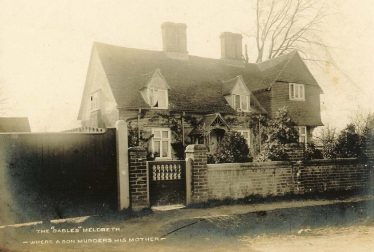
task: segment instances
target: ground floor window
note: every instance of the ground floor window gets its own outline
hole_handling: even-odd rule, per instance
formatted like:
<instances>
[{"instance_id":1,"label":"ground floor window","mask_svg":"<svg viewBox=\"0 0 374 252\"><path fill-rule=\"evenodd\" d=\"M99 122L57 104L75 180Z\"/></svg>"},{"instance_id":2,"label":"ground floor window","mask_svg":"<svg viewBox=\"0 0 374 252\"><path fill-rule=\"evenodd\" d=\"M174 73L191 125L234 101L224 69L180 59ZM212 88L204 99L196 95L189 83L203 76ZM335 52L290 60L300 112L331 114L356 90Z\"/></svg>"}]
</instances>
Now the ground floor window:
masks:
<instances>
[{"instance_id":1,"label":"ground floor window","mask_svg":"<svg viewBox=\"0 0 374 252\"><path fill-rule=\"evenodd\" d=\"M299 143L306 144L307 144L307 127L305 126L298 126L297 128L299 136Z\"/></svg>"},{"instance_id":2,"label":"ground floor window","mask_svg":"<svg viewBox=\"0 0 374 252\"><path fill-rule=\"evenodd\" d=\"M238 131L245 139L247 143L248 147L250 147L250 130L238 130Z\"/></svg>"},{"instance_id":3,"label":"ground floor window","mask_svg":"<svg viewBox=\"0 0 374 252\"><path fill-rule=\"evenodd\" d=\"M153 136L152 141L152 152L154 156L156 159L165 158L171 158L171 138L170 129L166 128L153 128L152 131Z\"/></svg>"},{"instance_id":4,"label":"ground floor window","mask_svg":"<svg viewBox=\"0 0 374 252\"><path fill-rule=\"evenodd\" d=\"M203 144L205 143L204 138L204 136L202 135L194 135L192 136L191 137L191 143L194 144Z\"/></svg>"}]
</instances>

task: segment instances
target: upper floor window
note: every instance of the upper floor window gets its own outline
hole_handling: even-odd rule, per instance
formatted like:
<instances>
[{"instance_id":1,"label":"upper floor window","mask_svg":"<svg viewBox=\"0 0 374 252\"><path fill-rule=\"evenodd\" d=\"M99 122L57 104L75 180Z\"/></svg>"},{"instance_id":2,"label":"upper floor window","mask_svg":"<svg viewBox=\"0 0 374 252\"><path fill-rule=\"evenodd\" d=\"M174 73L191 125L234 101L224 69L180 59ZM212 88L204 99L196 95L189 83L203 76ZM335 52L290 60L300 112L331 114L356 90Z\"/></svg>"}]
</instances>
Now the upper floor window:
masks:
<instances>
[{"instance_id":1,"label":"upper floor window","mask_svg":"<svg viewBox=\"0 0 374 252\"><path fill-rule=\"evenodd\" d=\"M238 130L238 131L243 137L245 139L248 146L249 148L250 144L250 130Z\"/></svg>"},{"instance_id":2,"label":"upper floor window","mask_svg":"<svg viewBox=\"0 0 374 252\"><path fill-rule=\"evenodd\" d=\"M298 126L297 128L299 136L299 143L307 144L307 130L306 126Z\"/></svg>"},{"instance_id":3,"label":"upper floor window","mask_svg":"<svg viewBox=\"0 0 374 252\"><path fill-rule=\"evenodd\" d=\"M304 84L289 83L289 94L290 100L295 100L304 101L305 99L305 91Z\"/></svg>"},{"instance_id":4,"label":"upper floor window","mask_svg":"<svg viewBox=\"0 0 374 252\"><path fill-rule=\"evenodd\" d=\"M167 109L168 107L168 91L167 89L163 89L151 88L149 90L149 97L150 105L153 107L151 108Z\"/></svg>"},{"instance_id":5,"label":"upper floor window","mask_svg":"<svg viewBox=\"0 0 374 252\"><path fill-rule=\"evenodd\" d=\"M90 110L92 111L100 109L100 91L95 91L97 92L92 93L90 97Z\"/></svg>"},{"instance_id":6,"label":"upper floor window","mask_svg":"<svg viewBox=\"0 0 374 252\"><path fill-rule=\"evenodd\" d=\"M235 110L240 111L249 111L250 109L250 96L248 95L240 95L234 94L233 97L233 102Z\"/></svg>"},{"instance_id":7,"label":"upper floor window","mask_svg":"<svg viewBox=\"0 0 374 252\"><path fill-rule=\"evenodd\" d=\"M171 158L171 138L170 129L166 128L155 128L151 130L153 135L152 142L152 152L154 156L156 159L165 158Z\"/></svg>"}]
</instances>

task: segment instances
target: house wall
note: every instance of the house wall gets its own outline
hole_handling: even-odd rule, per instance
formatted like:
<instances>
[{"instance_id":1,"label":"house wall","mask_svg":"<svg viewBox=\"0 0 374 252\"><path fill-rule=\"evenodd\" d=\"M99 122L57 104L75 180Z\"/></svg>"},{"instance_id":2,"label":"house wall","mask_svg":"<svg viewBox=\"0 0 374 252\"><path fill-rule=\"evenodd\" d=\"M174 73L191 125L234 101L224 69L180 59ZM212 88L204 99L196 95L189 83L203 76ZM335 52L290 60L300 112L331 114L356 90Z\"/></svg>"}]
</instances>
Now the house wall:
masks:
<instances>
[{"instance_id":1,"label":"house wall","mask_svg":"<svg viewBox=\"0 0 374 252\"><path fill-rule=\"evenodd\" d=\"M104 70L97 53L95 46L92 52L91 59L86 79L85 89L82 98L82 111L81 118L82 126L86 127L100 127L104 128L109 127L114 127L117 120L119 116L117 106ZM91 94L100 90L100 102L98 111L91 111L90 106L90 98Z\"/></svg>"},{"instance_id":2,"label":"house wall","mask_svg":"<svg viewBox=\"0 0 374 252\"><path fill-rule=\"evenodd\" d=\"M271 108L271 98L272 94L270 90L265 89L261 89L263 90L253 92L253 93L259 102L264 108L265 110L271 114L272 109Z\"/></svg>"},{"instance_id":3,"label":"house wall","mask_svg":"<svg viewBox=\"0 0 374 252\"><path fill-rule=\"evenodd\" d=\"M137 119L139 111L135 110L120 110L119 115L120 119L131 123L133 127L138 127L138 124L141 131L142 137L149 140L145 147L147 147L148 151L151 152L150 144L151 142L152 128L171 128L167 117L160 116L160 114L167 115L171 113L167 110L147 110L142 110L140 114L140 120ZM223 116L224 120L230 125L230 129L235 130L241 130L248 129L249 125L249 118L242 113L237 115L229 115ZM189 134L190 134L194 127L189 119L184 119L184 136L186 144L192 144L192 139ZM193 118L198 121L202 119L204 115L196 114L186 114L185 117ZM175 113L171 115L177 120L181 123L181 113ZM175 151L172 147L172 159L178 159ZM171 131L172 135L171 143L174 143L176 141L175 137ZM251 139L252 145L254 138L252 135Z\"/></svg>"},{"instance_id":4,"label":"house wall","mask_svg":"<svg viewBox=\"0 0 374 252\"><path fill-rule=\"evenodd\" d=\"M320 91L319 86L305 85L305 101L293 101L289 99L289 84L282 82L276 82L271 89L271 111L270 109L271 116L275 116L276 113L279 108L286 106L291 117L297 125L302 126L318 126L310 122L321 122L320 109Z\"/></svg>"}]
</instances>

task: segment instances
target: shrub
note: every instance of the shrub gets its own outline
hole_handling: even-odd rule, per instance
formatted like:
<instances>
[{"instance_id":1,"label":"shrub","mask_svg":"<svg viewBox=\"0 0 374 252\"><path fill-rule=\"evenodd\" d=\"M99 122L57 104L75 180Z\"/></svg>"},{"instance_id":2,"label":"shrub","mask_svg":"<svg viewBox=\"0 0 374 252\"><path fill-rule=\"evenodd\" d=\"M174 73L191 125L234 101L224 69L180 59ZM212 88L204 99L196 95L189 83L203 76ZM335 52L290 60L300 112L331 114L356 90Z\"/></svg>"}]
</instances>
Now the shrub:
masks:
<instances>
[{"instance_id":1,"label":"shrub","mask_svg":"<svg viewBox=\"0 0 374 252\"><path fill-rule=\"evenodd\" d=\"M285 149L285 145L279 143L275 141L271 141L273 142L266 142L263 146L261 152L256 156L255 161L258 162L277 161L284 161L289 159L289 157Z\"/></svg>"},{"instance_id":2,"label":"shrub","mask_svg":"<svg viewBox=\"0 0 374 252\"><path fill-rule=\"evenodd\" d=\"M306 160L317 159L323 159L323 155L321 150L317 149L314 143L309 143L306 148L305 150L304 157Z\"/></svg>"},{"instance_id":3,"label":"shrub","mask_svg":"<svg viewBox=\"0 0 374 252\"><path fill-rule=\"evenodd\" d=\"M336 157L336 150L337 138L336 129L329 126L325 126L325 127L320 128L320 132L318 137L315 139L319 142L317 143L322 146L321 152L324 159L335 159Z\"/></svg>"},{"instance_id":4,"label":"shrub","mask_svg":"<svg viewBox=\"0 0 374 252\"><path fill-rule=\"evenodd\" d=\"M210 163L233 163L246 162L251 161L251 158L248 146L245 139L240 133L233 131L228 131L224 136L222 140L219 144L216 152L210 157L207 158Z\"/></svg>"},{"instance_id":5,"label":"shrub","mask_svg":"<svg viewBox=\"0 0 374 252\"><path fill-rule=\"evenodd\" d=\"M286 151L286 144L297 143L298 139L298 133L295 127L295 123L291 119L289 115L286 107L281 107L276 113L273 119L270 120L263 118L259 121L261 125L261 140L262 144L260 153L256 156L255 160L259 162L272 161L279 161L288 160L289 157Z\"/></svg>"},{"instance_id":6,"label":"shrub","mask_svg":"<svg viewBox=\"0 0 374 252\"><path fill-rule=\"evenodd\" d=\"M364 136L361 137L360 135L356 133L356 128L354 124L348 124L346 128L340 133L337 139L336 149L336 153L337 157L344 158L353 158L362 157L364 156L363 152Z\"/></svg>"}]
</instances>

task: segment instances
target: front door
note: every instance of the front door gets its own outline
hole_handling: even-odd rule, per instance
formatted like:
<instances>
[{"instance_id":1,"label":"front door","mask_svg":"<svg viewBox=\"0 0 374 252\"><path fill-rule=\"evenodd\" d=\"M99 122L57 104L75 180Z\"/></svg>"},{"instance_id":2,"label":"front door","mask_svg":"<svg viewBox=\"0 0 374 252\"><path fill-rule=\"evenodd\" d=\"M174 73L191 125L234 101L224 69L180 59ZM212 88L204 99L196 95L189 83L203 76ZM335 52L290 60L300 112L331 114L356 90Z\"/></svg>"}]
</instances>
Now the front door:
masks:
<instances>
[{"instance_id":1,"label":"front door","mask_svg":"<svg viewBox=\"0 0 374 252\"><path fill-rule=\"evenodd\" d=\"M225 130L221 129L212 129L209 136L209 151L211 154L216 153L218 146L222 139L225 133Z\"/></svg>"},{"instance_id":2,"label":"front door","mask_svg":"<svg viewBox=\"0 0 374 252\"><path fill-rule=\"evenodd\" d=\"M185 204L186 187L185 174L185 161L147 161L149 172L149 182L150 202L152 206L161 205Z\"/></svg>"}]
</instances>

